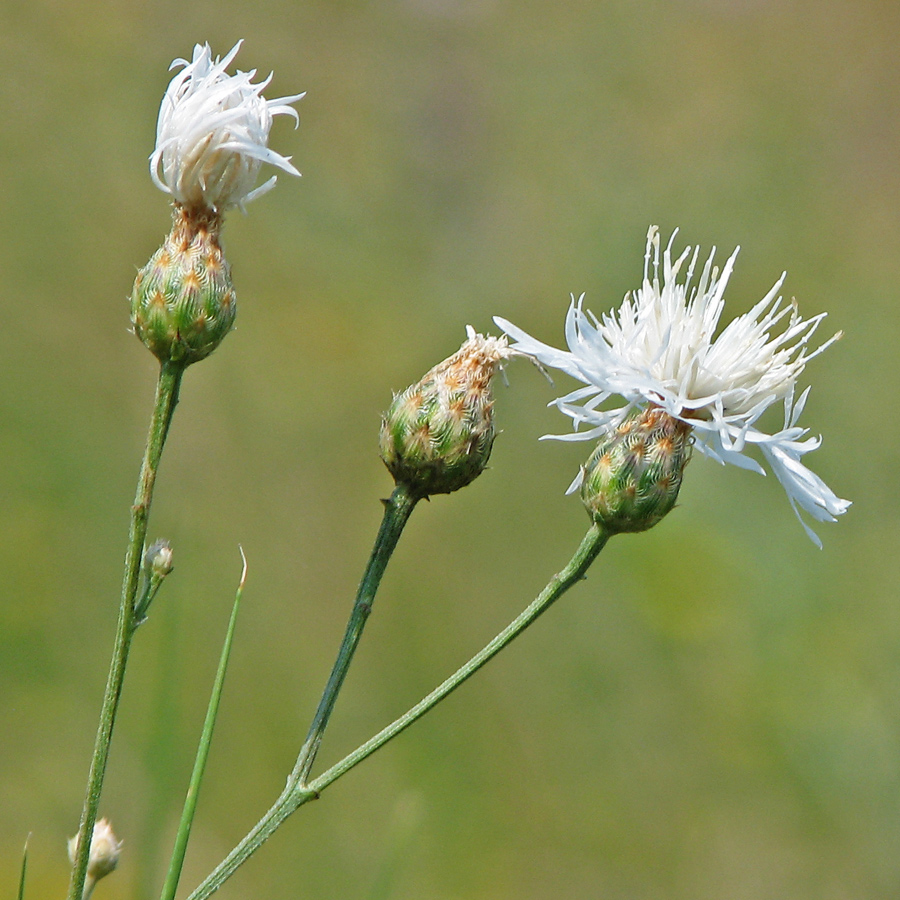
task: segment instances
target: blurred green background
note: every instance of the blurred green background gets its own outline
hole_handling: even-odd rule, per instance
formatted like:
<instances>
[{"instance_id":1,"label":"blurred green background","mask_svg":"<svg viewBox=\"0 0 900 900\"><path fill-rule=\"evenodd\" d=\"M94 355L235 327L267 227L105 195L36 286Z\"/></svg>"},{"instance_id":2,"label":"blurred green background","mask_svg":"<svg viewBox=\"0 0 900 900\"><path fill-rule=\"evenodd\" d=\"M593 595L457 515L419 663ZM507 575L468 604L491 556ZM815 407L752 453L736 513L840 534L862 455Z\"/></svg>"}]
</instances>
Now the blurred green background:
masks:
<instances>
[{"instance_id":1,"label":"blurred green background","mask_svg":"<svg viewBox=\"0 0 900 900\"><path fill-rule=\"evenodd\" d=\"M299 131L280 119L271 139L304 172L227 221L225 241L241 303L237 329L211 358L189 371L160 478L150 533L173 541L177 565L134 649L102 807L126 845L121 867L95 897L149 899L158 890L245 547L251 573L183 886L191 889L247 830L281 789L329 669L391 482L375 452L380 413L392 395L458 347L468 323L485 332L496 313L559 345L569 292L584 292L598 313L638 286L648 225L725 254L742 244L726 310L744 312L788 268L785 293L846 338L808 368L814 386L804 422L826 439L810 464L853 507L838 525L821 526L822 553L806 539L776 481L697 458L690 466L678 509L653 533L614 540L585 583L443 706L298 813L218 896L428 900L895 898L900 892L900 605L897 601L897 337L900 5L870 2L432 0L148 3L3 0L0 4L2 378L0 428L0 891L12 896L23 840L32 832L28 898L62 897L67 883L64 839L75 832L112 639L128 516L156 376L153 358L127 331L130 282L168 229L167 201L146 172L169 61L206 39L222 55L242 36L241 67L276 71L269 97L306 89ZM407 708L509 621L569 557L588 523L578 501L562 494L590 446L537 442L569 421L544 405L560 392L520 362L497 389L500 428L491 469L471 487L418 508L389 571L321 753L319 771Z\"/></svg>"}]
</instances>

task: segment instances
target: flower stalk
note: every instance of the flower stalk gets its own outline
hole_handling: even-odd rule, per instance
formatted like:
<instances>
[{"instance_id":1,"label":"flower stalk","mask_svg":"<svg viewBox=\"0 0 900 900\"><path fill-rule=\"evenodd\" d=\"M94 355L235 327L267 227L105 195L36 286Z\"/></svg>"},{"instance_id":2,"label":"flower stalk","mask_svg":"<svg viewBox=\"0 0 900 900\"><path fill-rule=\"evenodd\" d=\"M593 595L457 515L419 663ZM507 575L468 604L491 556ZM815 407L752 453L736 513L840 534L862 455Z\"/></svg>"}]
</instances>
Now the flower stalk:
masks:
<instances>
[{"instance_id":1,"label":"flower stalk","mask_svg":"<svg viewBox=\"0 0 900 900\"><path fill-rule=\"evenodd\" d=\"M389 499L384 501L385 513L371 555L359 587L349 620L330 676L289 780L296 790L304 791L306 780L313 765L327 725L372 608L375 596L388 563L406 524L421 496L403 482L396 486Z\"/></svg>"},{"instance_id":2,"label":"flower stalk","mask_svg":"<svg viewBox=\"0 0 900 900\"><path fill-rule=\"evenodd\" d=\"M385 509L383 519L357 594L338 654L305 740L282 793L267 813L191 895L189 900L207 897L222 885L271 835L298 807L319 795L305 783L313 764L337 699L372 608L375 596L388 563L406 524L422 495L403 483L398 483L388 500L384 501Z\"/></svg>"},{"instance_id":3,"label":"flower stalk","mask_svg":"<svg viewBox=\"0 0 900 900\"><path fill-rule=\"evenodd\" d=\"M586 534L575 554L562 570L554 576L538 596L525 610L473 657L417 704L372 738L307 785L314 798L329 785L383 746L428 712L466 681L539 618L557 600L575 584L585 578L587 570L602 550L611 535L598 524L593 524ZM201 900L192 896L189 900Z\"/></svg>"},{"instance_id":4,"label":"flower stalk","mask_svg":"<svg viewBox=\"0 0 900 900\"><path fill-rule=\"evenodd\" d=\"M205 900L227 881L234 873L278 828L298 808L311 800L317 799L323 790L386 744L441 702L523 632L572 586L585 578L587 570L602 550L611 535L596 522L590 528L570 561L556 574L533 602L481 650L421 701L381 731L308 784L295 781L296 767L283 793L265 815L208 877L189 895L188 900Z\"/></svg>"},{"instance_id":5,"label":"flower stalk","mask_svg":"<svg viewBox=\"0 0 900 900\"><path fill-rule=\"evenodd\" d=\"M123 685L132 638L137 625L135 617L135 603L141 571L149 514L157 472L176 404L185 367L179 363L165 362L161 365L147 443L142 463L131 517L116 635L91 764L78 835L93 834L109 753L110 744ZM68 900L82 900L89 859L90 841L79 840L73 864Z\"/></svg>"}]
</instances>

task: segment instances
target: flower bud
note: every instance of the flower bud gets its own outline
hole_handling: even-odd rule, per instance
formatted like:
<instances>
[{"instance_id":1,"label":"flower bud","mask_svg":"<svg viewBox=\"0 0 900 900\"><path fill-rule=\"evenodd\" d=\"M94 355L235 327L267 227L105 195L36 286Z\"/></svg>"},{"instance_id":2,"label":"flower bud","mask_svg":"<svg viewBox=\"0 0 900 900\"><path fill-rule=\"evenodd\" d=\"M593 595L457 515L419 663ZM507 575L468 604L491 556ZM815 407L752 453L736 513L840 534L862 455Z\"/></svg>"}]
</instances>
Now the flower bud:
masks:
<instances>
[{"instance_id":1,"label":"flower bud","mask_svg":"<svg viewBox=\"0 0 900 900\"><path fill-rule=\"evenodd\" d=\"M143 576L141 590L135 601L134 608L133 621L135 628L146 621L149 608L164 580L173 571L173 551L168 541L161 539L156 541L146 549L143 559Z\"/></svg>"},{"instance_id":2,"label":"flower bud","mask_svg":"<svg viewBox=\"0 0 900 900\"><path fill-rule=\"evenodd\" d=\"M95 823L91 841L84 891L84 898L89 897L96 882L113 871L118 865L122 844L116 838L108 821L104 818ZM79 834L68 841L68 853L70 861L74 864L78 852L79 842Z\"/></svg>"},{"instance_id":3,"label":"flower bud","mask_svg":"<svg viewBox=\"0 0 900 900\"><path fill-rule=\"evenodd\" d=\"M660 409L651 407L637 416L628 419L600 441L583 468L581 487L582 500L593 520L610 534L644 531L654 526L674 507L681 484L684 469L691 456L690 426L670 416Z\"/></svg>"},{"instance_id":4,"label":"flower bud","mask_svg":"<svg viewBox=\"0 0 900 900\"><path fill-rule=\"evenodd\" d=\"M136 334L161 362L172 361L186 365L203 359L215 349L232 327L236 316L236 300L229 267L219 242L221 219L215 213L201 210L189 211L176 204L172 230L161 247L136 277L131 299L131 318Z\"/></svg>"},{"instance_id":5,"label":"flower bud","mask_svg":"<svg viewBox=\"0 0 900 900\"><path fill-rule=\"evenodd\" d=\"M389 410L383 415L380 442L381 457L397 483L407 485L422 497L438 493L450 493L467 485L483 471L489 459L495 434L493 418L492 376L503 361L516 354L508 348L506 339L481 336L468 326L468 338L457 353L434 367L416 384L395 396Z\"/></svg>"},{"instance_id":6,"label":"flower bud","mask_svg":"<svg viewBox=\"0 0 900 900\"><path fill-rule=\"evenodd\" d=\"M163 538L152 543L147 549L144 556L144 564L151 577L161 580L167 576L173 569L173 553L170 543Z\"/></svg>"}]
</instances>

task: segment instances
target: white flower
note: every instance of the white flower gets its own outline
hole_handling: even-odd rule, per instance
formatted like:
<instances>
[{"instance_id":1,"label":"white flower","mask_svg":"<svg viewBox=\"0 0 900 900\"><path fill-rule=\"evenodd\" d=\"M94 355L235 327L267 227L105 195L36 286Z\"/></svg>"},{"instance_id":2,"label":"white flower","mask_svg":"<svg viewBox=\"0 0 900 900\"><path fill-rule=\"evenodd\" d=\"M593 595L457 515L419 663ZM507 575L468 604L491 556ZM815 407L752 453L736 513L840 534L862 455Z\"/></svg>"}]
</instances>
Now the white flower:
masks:
<instances>
[{"instance_id":1,"label":"white flower","mask_svg":"<svg viewBox=\"0 0 900 900\"><path fill-rule=\"evenodd\" d=\"M566 440L592 439L619 423L634 410L653 405L693 427L697 449L714 459L765 474L763 467L748 452L755 444L784 488L799 519L798 507L818 521L833 521L849 507L800 461L822 443L820 437L805 437L807 430L796 425L810 389L795 399L795 385L807 362L837 340L839 333L812 351L808 345L825 313L804 321L794 305L784 306L778 296L785 274L759 303L715 333L724 306L723 296L738 250L734 251L720 274L710 253L696 287L690 287L699 250L688 248L674 261L671 252L673 236L663 253L662 284L659 277L660 242L656 226L648 232L642 288L626 296L621 306L598 319L582 307L584 295L571 301L565 329L568 352L543 344L504 319L494 317L498 326L516 341L515 349L568 374L586 385L553 402L572 419L576 433L548 436ZM755 425L764 411L779 400L785 404L784 428L770 435ZM602 411L600 405L616 394L627 404ZM811 539L821 547L818 537L803 523ZM687 261L687 271L682 282L677 279ZM779 334L771 333L780 321L784 324ZM582 423L592 427L579 433Z\"/></svg>"},{"instance_id":2,"label":"white flower","mask_svg":"<svg viewBox=\"0 0 900 900\"><path fill-rule=\"evenodd\" d=\"M209 45L195 45L192 60L176 59L169 68L184 67L172 79L163 98L158 118L156 146L150 158L150 171L155 184L184 207L203 208L219 213L231 207L241 206L271 189L277 180L274 176L254 190L261 164L266 161L293 175L300 175L289 159L268 148L267 143L274 115L286 114L298 121L297 112L289 104L303 98L304 93L267 101L261 94L273 75L256 84L252 83L256 70L228 75L225 71L241 47L240 40L223 59L212 59Z\"/></svg>"}]
</instances>

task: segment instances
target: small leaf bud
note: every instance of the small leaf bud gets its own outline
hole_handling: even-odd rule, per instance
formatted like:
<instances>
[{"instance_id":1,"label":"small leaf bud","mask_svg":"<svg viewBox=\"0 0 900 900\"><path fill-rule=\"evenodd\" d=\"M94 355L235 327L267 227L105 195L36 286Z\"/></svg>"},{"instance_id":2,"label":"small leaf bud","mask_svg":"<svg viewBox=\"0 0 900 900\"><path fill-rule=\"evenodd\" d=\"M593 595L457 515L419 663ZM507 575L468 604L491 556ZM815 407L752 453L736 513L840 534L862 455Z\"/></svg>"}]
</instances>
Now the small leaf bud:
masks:
<instances>
[{"instance_id":1,"label":"small leaf bud","mask_svg":"<svg viewBox=\"0 0 900 900\"><path fill-rule=\"evenodd\" d=\"M381 457L397 483L409 485L420 497L456 491L473 481L486 467L495 437L491 380L501 363L515 354L507 345L506 337L496 338L477 335L470 325L467 329L468 338L457 353L434 367L418 382L395 396L389 410L383 415L380 442Z\"/></svg>"},{"instance_id":2,"label":"small leaf bud","mask_svg":"<svg viewBox=\"0 0 900 900\"><path fill-rule=\"evenodd\" d=\"M681 484L684 469L691 456L690 426L669 416L661 409L652 407L626 420L599 442L583 468L581 486L581 498L593 520L611 534L644 531L654 526L674 507Z\"/></svg>"}]
</instances>

